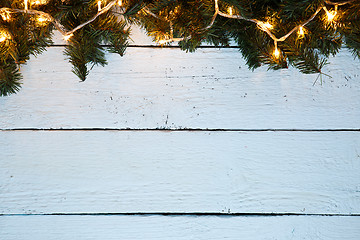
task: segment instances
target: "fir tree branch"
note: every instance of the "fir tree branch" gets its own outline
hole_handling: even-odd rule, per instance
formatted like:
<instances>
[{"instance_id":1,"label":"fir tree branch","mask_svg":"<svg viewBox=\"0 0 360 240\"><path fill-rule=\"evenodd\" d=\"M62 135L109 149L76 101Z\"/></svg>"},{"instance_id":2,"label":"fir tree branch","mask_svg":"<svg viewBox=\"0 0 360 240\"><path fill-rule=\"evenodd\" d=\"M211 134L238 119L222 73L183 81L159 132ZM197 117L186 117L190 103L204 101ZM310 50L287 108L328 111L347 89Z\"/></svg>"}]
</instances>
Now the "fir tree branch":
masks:
<instances>
[{"instance_id":1,"label":"fir tree branch","mask_svg":"<svg viewBox=\"0 0 360 240\"><path fill-rule=\"evenodd\" d=\"M3 7L5 8L1 8L0 11L4 11L16 13L24 13L34 15L41 15L48 19L49 21L53 22L54 26L56 27L58 31L64 35L66 35L66 31L64 26L56 19L54 18L49 14L41 11L35 10L29 10L17 9L9 8Z\"/></svg>"},{"instance_id":2,"label":"fir tree branch","mask_svg":"<svg viewBox=\"0 0 360 240\"><path fill-rule=\"evenodd\" d=\"M20 90L21 86L21 81L22 77L20 73L19 74L19 69L16 63L15 62L10 60L9 62L4 62L0 61L0 96L7 96L11 94L15 93Z\"/></svg>"},{"instance_id":3,"label":"fir tree branch","mask_svg":"<svg viewBox=\"0 0 360 240\"><path fill-rule=\"evenodd\" d=\"M65 33L65 35L70 35L72 34L78 30L91 23L96 20L99 16L105 13L111 9L117 2L117 0L113 0L103 8L97 14L87 21L79 25L73 29Z\"/></svg>"}]
</instances>

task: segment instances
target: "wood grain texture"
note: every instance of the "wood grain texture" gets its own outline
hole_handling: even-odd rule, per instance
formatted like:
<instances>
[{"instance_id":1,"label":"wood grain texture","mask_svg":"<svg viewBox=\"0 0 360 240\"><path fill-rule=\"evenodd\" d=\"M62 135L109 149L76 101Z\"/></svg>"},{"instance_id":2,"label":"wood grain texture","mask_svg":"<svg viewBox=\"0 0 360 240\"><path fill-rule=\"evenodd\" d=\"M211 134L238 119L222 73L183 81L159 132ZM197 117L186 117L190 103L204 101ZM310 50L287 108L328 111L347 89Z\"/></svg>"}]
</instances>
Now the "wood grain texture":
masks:
<instances>
[{"instance_id":1,"label":"wood grain texture","mask_svg":"<svg viewBox=\"0 0 360 240\"><path fill-rule=\"evenodd\" d=\"M272 217L193 217L145 216L11 216L5 217L0 215L0 235L2 240L34 240L62 240L75 239L79 240L98 239L120 239L124 240L131 239L157 239L172 239L197 240L240 239L249 240L260 239L297 240L302 239L343 240L358 240L360 236L360 219L355 217L312 217L294 216Z\"/></svg>"},{"instance_id":2,"label":"wood grain texture","mask_svg":"<svg viewBox=\"0 0 360 240\"><path fill-rule=\"evenodd\" d=\"M225 132L109 131L0 131L0 214L151 212L196 213L262 213L335 214L351 215L360 213L360 131L340 132ZM86 82L82 83L71 73L71 67L64 59L63 48L53 47L37 58L33 58L21 70L24 76L23 89L16 95L0 98L0 129L29 128L86 128L179 129L185 128L216 129L360 129L360 66L345 49L340 52L323 71L333 76L313 85L317 75L303 75L291 69L272 72L262 68L250 72L236 49L200 49L191 55L176 49L129 48L123 58L108 53L109 64L106 68L95 67ZM255 217L235 216L79 216L13 215L0 217L0 240L39 239L257 239L360 239L360 216L259 216ZM143 37L142 32L135 28L135 44L150 44L149 38Z\"/></svg>"},{"instance_id":3,"label":"wood grain texture","mask_svg":"<svg viewBox=\"0 0 360 240\"><path fill-rule=\"evenodd\" d=\"M323 70L334 78L324 77L322 86L319 81L312 87L317 75L303 75L292 69L273 72L261 67L253 72L248 70L237 49L200 49L195 53L186 53L176 49L155 49L129 48L126 55L122 58L114 54L108 54L109 65L104 68L95 67L86 82L80 82L71 71L71 67L64 59L63 48L50 48L47 52L37 58L33 58L21 70L24 76L23 89L16 95L0 98L0 128L114 128L200 128L251 129L274 128L326 129L349 128L360 128L360 78L358 61L353 61L353 57L345 50L331 60L332 63Z\"/></svg>"},{"instance_id":4,"label":"wood grain texture","mask_svg":"<svg viewBox=\"0 0 360 240\"><path fill-rule=\"evenodd\" d=\"M147 212L199 212L264 213L279 212L324 214L325 213L360 213L360 132L184 132L138 132L134 131L66 132L47 132L39 131L11 132L2 131L0 135L0 180L1 184L0 213L76 213Z\"/></svg>"}]
</instances>

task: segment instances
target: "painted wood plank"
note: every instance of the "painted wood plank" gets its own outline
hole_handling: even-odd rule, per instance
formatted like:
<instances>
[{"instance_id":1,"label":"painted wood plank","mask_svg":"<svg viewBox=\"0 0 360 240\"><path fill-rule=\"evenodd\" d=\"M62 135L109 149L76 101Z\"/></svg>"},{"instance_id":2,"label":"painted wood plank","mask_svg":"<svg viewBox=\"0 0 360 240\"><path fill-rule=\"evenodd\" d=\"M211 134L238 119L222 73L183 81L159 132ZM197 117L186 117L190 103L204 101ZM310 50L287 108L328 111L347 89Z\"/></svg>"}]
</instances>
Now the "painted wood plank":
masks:
<instances>
[{"instance_id":1,"label":"painted wood plank","mask_svg":"<svg viewBox=\"0 0 360 240\"><path fill-rule=\"evenodd\" d=\"M136 212L181 212L282 213L310 213L314 214L333 213L360 213L360 132L189 132L107 131L93 132L83 131L49 132L39 131L11 132L1 131L0 136L0 213L87 213Z\"/></svg>"},{"instance_id":2,"label":"painted wood plank","mask_svg":"<svg viewBox=\"0 0 360 240\"><path fill-rule=\"evenodd\" d=\"M95 66L86 82L79 82L75 75L71 73L71 66L64 61L63 48L50 48L47 52L37 58L32 58L28 64L21 69L25 79L23 89L16 95L0 98L0 128L92 128L96 127L115 128L221 128L232 129L295 128L307 129L360 128L360 71L358 61L353 61L352 55L344 49L338 56L331 60L332 64L328 65L325 72L334 78L324 77L322 86L319 81L312 87L317 75L302 75L295 70L267 71L265 67L252 72L248 70L237 49L200 49L195 53L186 53L176 49L149 49L129 48L126 55L122 58L112 54L108 55L109 65L104 68Z\"/></svg>"},{"instance_id":3,"label":"painted wood plank","mask_svg":"<svg viewBox=\"0 0 360 240\"><path fill-rule=\"evenodd\" d=\"M358 240L360 236L360 217L322 217L314 216L310 217L298 216L268 217L219 217L209 216L205 217L165 216L6 216L0 216L0 235L2 240L25 240L30 239L45 240L76 239L80 240L91 239L157 239L194 239L198 240L223 239L242 239L246 240L261 239L276 239L281 240L296 239L311 239L336 240L340 239L353 240Z\"/></svg>"}]
</instances>

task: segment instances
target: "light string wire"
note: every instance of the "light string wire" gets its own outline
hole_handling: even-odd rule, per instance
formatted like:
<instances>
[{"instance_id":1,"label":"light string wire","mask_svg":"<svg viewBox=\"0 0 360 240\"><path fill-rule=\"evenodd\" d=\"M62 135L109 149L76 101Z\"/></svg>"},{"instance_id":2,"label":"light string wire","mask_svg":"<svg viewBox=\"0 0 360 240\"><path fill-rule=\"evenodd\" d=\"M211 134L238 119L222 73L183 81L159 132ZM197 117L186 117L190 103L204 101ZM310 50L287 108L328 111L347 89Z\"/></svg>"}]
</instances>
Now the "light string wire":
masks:
<instances>
[{"instance_id":1,"label":"light string wire","mask_svg":"<svg viewBox=\"0 0 360 240\"><path fill-rule=\"evenodd\" d=\"M330 15L331 14L325 6L321 7L318 7L314 14L307 20L301 24L295 27L282 37L278 38L271 32L269 27L263 22L256 19L252 19L246 18L240 15L227 14L219 10L218 0L214 0L215 8L215 12L209 25L199 31L200 33L212 27L218 15L228 18L235 19L243 20L251 22L256 23L262 31L266 32L268 35L274 42L275 49L274 52L275 57L279 57L280 53L277 47L277 43L280 42L285 41L290 35L296 31L301 29L302 33L303 32L302 28L312 21L318 14L322 9L326 12L328 16L334 17L336 15ZM335 14L336 14L338 6L340 6L351 3L356 0L352 0L336 3L326 0L324 2L328 5L335 5ZM187 38L174 38L165 40L158 42L161 44L177 41L182 41L191 38L191 36ZM159 18L157 15L147 10L148 13L153 16Z\"/></svg>"},{"instance_id":2,"label":"light string wire","mask_svg":"<svg viewBox=\"0 0 360 240\"><path fill-rule=\"evenodd\" d=\"M98 13L92 17L92 18L69 31L66 31L65 27L56 19L49 14L38 10L28 9L28 0L24 0L25 9L21 9L5 8L7 7L0 8L0 15L7 14L12 12L19 13L24 13L43 16L49 21L53 23L57 30L63 35L65 40L68 40L73 34L73 33L94 21L101 15L107 12L114 6L118 3L120 3L123 1L114 0L109 3L103 8L101 8L101 0L98 1ZM243 20L251 22L256 23L262 31L266 32L270 38L274 41L275 51L277 51L277 42L285 41L291 34L300 29L306 25L314 19L322 9L329 15L330 13L325 6L319 7L311 17L307 20L301 24L295 27L282 37L278 38L271 32L269 27L263 22L256 19L252 19L246 18L240 15L229 14L222 12L219 8L218 0L214 0L215 8L215 12L212 18L210 24L203 28L198 32L201 33L209 29L213 26L218 15L228 18ZM191 36L179 38L173 38L173 28L172 23L168 21L170 25L171 34L171 38L159 41L160 44L170 43L176 41L182 41L191 39ZM341 2L332 2L328 0L325 0L325 4L335 6L335 15L338 7L350 3L356 0L352 0ZM150 15L156 18L167 21L159 16L153 13L146 7L142 9Z\"/></svg>"},{"instance_id":3,"label":"light string wire","mask_svg":"<svg viewBox=\"0 0 360 240\"><path fill-rule=\"evenodd\" d=\"M7 7L0 8L0 14L17 13L27 13L27 14L43 16L49 21L53 23L56 28L63 36L65 40L68 40L73 34L73 33L94 21L101 15L109 11L112 7L118 3L118 0L114 0L109 3L103 8L99 7L98 12L97 14L87 21L77 26L71 30L70 31L66 31L66 29L58 20L54 18L49 14L42 11L35 10L31 9L28 9L27 5L28 5L26 0L25 1L25 7L24 9L20 9L6 8ZM100 2L102 1L97 1Z\"/></svg>"}]
</instances>

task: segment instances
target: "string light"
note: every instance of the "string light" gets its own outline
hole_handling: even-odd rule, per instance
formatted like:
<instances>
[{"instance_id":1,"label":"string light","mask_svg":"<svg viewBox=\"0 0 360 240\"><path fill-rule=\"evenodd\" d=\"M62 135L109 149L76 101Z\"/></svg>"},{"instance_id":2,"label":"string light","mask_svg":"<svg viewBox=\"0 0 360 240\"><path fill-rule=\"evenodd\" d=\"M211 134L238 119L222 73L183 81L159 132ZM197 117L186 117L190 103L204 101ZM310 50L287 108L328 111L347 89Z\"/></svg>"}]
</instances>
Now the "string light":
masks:
<instances>
[{"instance_id":1,"label":"string light","mask_svg":"<svg viewBox=\"0 0 360 240\"><path fill-rule=\"evenodd\" d=\"M228 11L229 15L233 15L233 11L232 7L228 7Z\"/></svg>"},{"instance_id":2,"label":"string light","mask_svg":"<svg viewBox=\"0 0 360 240\"><path fill-rule=\"evenodd\" d=\"M69 41L69 39L73 36L72 32L71 34L67 34L63 36L63 38L65 41Z\"/></svg>"},{"instance_id":3,"label":"string light","mask_svg":"<svg viewBox=\"0 0 360 240\"><path fill-rule=\"evenodd\" d=\"M46 17L40 16L37 18L38 23L43 24L47 22L48 20Z\"/></svg>"},{"instance_id":4,"label":"string light","mask_svg":"<svg viewBox=\"0 0 360 240\"><path fill-rule=\"evenodd\" d=\"M284 41L295 31L297 31L299 37L303 37L305 33L305 29L303 27L313 20L319 12L323 9L326 14L328 22L333 22L337 14L337 9L339 5L344 5L352 2L356 0L350 0L345 2L339 3L334 3L329 0L325 0L326 4L335 6L335 11L328 11L326 7L319 7L313 15L306 21L299 25L295 27L289 32L285 35L280 38L278 38L269 30L273 30L273 25L268 22L264 22L254 19L249 19L244 17L240 15L233 15L234 11L232 7L228 7L228 15L220 11L218 3L218 0L214 0L215 6L215 12L212 19L211 23L206 27L201 29L200 31L204 31L212 27L217 15L220 15L224 17L248 21L256 23L260 29L267 33L275 42L275 49L273 53L275 57L280 57L280 52L277 47L277 41ZM47 18L39 17L38 22L52 21L55 26L63 35L65 40L68 41L75 31L80 29L95 20L99 16L104 13L110 10L116 4L122 7L123 1L121 0L113 0L109 3L103 8L101 8L102 1L98 0L97 4L98 6L98 13L94 17L87 21L79 25L70 31L66 32L60 22L53 18L48 14L44 12L32 10L28 10L28 4L29 0L24 0L24 10L18 9L10 9L16 12L25 12L31 14L44 14L44 16L48 16ZM191 38L191 36L184 38L174 38L163 40L161 40L157 43L163 44L175 41L180 41L187 40ZM1 16L4 21L10 20L10 16L5 10L9 8L0 8L0 12ZM37 0L32 3L38 5L43 4L47 4L48 0ZM158 16L145 8L144 8L146 12L155 17L159 18ZM4 35L1 35L1 40L4 41L7 39Z\"/></svg>"},{"instance_id":5,"label":"string light","mask_svg":"<svg viewBox=\"0 0 360 240\"><path fill-rule=\"evenodd\" d=\"M258 23L257 23L260 28L266 31L266 30L270 30L274 28L273 27L269 22L264 22L258 21Z\"/></svg>"},{"instance_id":6,"label":"string light","mask_svg":"<svg viewBox=\"0 0 360 240\"><path fill-rule=\"evenodd\" d=\"M47 4L49 0L37 0L33 1L35 0L29 0L31 1L31 5L42 5Z\"/></svg>"},{"instance_id":7,"label":"string light","mask_svg":"<svg viewBox=\"0 0 360 240\"><path fill-rule=\"evenodd\" d=\"M97 4L98 6L98 11L100 12L102 10L101 5L101 0L99 0Z\"/></svg>"},{"instance_id":8,"label":"string light","mask_svg":"<svg viewBox=\"0 0 360 240\"><path fill-rule=\"evenodd\" d=\"M274 53L275 58L277 58L278 59L280 55L280 50L279 52L278 48L275 48Z\"/></svg>"},{"instance_id":9,"label":"string light","mask_svg":"<svg viewBox=\"0 0 360 240\"><path fill-rule=\"evenodd\" d=\"M10 13L9 12L5 10L6 11L1 11L0 16L1 14L2 19L5 21L9 21L11 17L10 18Z\"/></svg>"},{"instance_id":10,"label":"string light","mask_svg":"<svg viewBox=\"0 0 360 240\"><path fill-rule=\"evenodd\" d=\"M298 32L298 36L302 38L302 36L303 38L305 34L303 26L299 26Z\"/></svg>"},{"instance_id":11,"label":"string light","mask_svg":"<svg viewBox=\"0 0 360 240\"><path fill-rule=\"evenodd\" d=\"M275 48L273 54L276 59L278 59L280 56L280 51L278 49L277 45L277 41L275 41L274 44L275 44Z\"/></svg>"},{"instance_id":12,"label":"string light","mask_svg":"<svg viewBox=\"0 0 360 240\"><path fill-rule=\"evenodd\" d=\"M265 23L264 24L264 25L266 28L271 30L272 28L273 30L273 26L268 22L267 22Z\"/></svg>"},{"instance_id":13,"label":"string light","mask_svg":"<svg viewBox=\"0 0 360 240\"><path fill-rule=\"evenodd\" d=\"M329 10L325 7L323 7L323 8L326 13L327 19L325 19L329 22L332 22L337 14L337 11L338 5L335 5L335 10L333 11L327 11Z\"/></svg>"},{"instance_id":14,"label":"string light","mask_svg":"<svg viewBox=\"0 0 360 240\"><path fill-rule=\"evenodd\" d=\"M9 33L8 35L6 32L0 32L0 42L3 42L9 39L10 39Z\"/></svg>"},{"instance_id":15,"label":"string light","mask_svg":"<svg viewBox=\"0 0 360 240\"><path fill-rule=\"evenodd\" d=\"M334 19L336 15L336 12L332 11L330 12L328 11L326 12L327 16L327 20L328 22L332 22Z\"/></svg>"}]
</instances>

